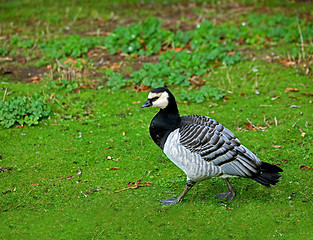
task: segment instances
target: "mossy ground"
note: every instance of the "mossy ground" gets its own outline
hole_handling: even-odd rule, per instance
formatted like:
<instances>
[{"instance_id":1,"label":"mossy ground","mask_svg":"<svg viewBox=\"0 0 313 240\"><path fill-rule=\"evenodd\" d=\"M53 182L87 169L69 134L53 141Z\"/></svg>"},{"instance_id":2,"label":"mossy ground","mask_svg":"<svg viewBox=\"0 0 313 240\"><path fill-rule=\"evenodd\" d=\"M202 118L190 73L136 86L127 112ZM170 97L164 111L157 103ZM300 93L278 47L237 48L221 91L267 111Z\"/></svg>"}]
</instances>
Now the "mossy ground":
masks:
<instances>
[{"instance_id":1,"label":"mossy ground","mask_svg":"<svg viewBox=\"0 0 313 240\"><path fill-rule=\"evenodd\" d=\"M196 184L181 204L170 206L161 206L158 200L180 195L185 185L185 175L162 152L152 141L148 132L148 125L158 109L140 109L141 104L146 100L147 92L137 92L130 88L114 91L106 87L103 79L94 87L81 87L79 91L67 91L51 85L49 77L62 73L53 70L39 82L23 82L21 78L2 73L0 96L8 100L13 96L37 94L43 94L52 108L52 115L35 126L25 126L21 128L0 129L0 218L1 222L0 235L4 239L217 239L312 239L313 182L312 175L313 160L312 101L313 85L311 74L307 74L300 64L289 67L277 61L266 61L271 51L286 57L289 49L287 45L269 49L245 49L255 57L243 56L245 60L228 67L222 66L212 69L207 81L213 87L223 90L227 95L224 100L214 101L210 99L200 104L180 101L182 87L168 86L177 98L181 115L198 114L210 116L232 130L242 143L262 160L279 166L284 170L280 182L272 188L266 188L249 179L238 179L232 180L237 196L232 202L218 201L214 193L226 191L226 183L220 179L212 179ZM217 1L216 5L211 5L208 13L195 5L187 10L182 3L176 6L167 6L157 3L135 9L127 2L104 6L83 2L73 6L55 0L44 6L42 1L24 1L23 5L16 5L12 2L3 4L10 14L7 19L1 13L1 33L6 40L19 29L23 29L26 38L43 31L52 35L66 35L64 27L71 23L72 30L82 34L99 27L94 22L108 24L107 29L112 29L126 22L139 20L131 12L135 12L142 17L160 14L163 6L166 13L180 12L178 19L192 27L197 13L207 13L209 17L216 11L221 19L237 15L238 5L233 8L221 10L223 3L232 5L227 1ZM289 14L295 11L305 18L313 19L305 5L288 3L285 7L277 2L272 7L265 6L267 12L283 12ZM27 57L22 54L12 55L13 61L3 63L4 68L12 66L23 68L33 64L36 59L24 62L20 60ZM97 76L92 73L102 71L90 65L85 71L90 85ZM241 7L245 14L260 10L252 7L247 0ZM259 130L247 130L250 122ZM134 189L135 183L139 180L143 186ZM127 72L131 72L134 64L130 62ZM122 10L119 4L128 8ZM34 2L40 4L35 9ZM91 61L99 62L99 58ZM79 6L82 10L76 11Z\"/></svg>"}]
</instances>

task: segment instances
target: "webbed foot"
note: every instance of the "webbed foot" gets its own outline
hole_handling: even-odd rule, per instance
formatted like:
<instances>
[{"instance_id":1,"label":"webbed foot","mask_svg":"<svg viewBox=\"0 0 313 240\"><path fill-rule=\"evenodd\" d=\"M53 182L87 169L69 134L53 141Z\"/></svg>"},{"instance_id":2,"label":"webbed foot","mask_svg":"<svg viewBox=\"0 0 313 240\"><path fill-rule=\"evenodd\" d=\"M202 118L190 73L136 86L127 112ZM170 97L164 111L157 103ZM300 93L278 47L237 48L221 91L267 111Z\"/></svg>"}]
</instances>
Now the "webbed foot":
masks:
<instances>
[{"instance_id":1,"label":"webbed foot","mask_svg":"<svg viewBox=\"0 0 313 240\"><path fill-rule=\"evenodd\" d=\"M163 205L171 205L176 204L182 202L182 201L184 197L187 193L193 186L196 183L189 179L187 179L186 187L185 188L182 194L177 199L173 197L165 200L159 200L162 204Z\"/></svg>"},{"instance_id":2,"label":"webbed foot","mask_svg":"<svg viewBox=\"0 0 313 240\"><path fill-rule=\"evenodd\" d=\"M171 205L176 204L180 202L179 199L173 197L165 200L159 200L162 204L160 205Z\"/></svg>"},{"instance_id":3,"label":"webbed foot","mask_svg":"<svg viewBox=\"0 0 313 240\"><path fill-rule=\"evenodd\" d=\"M216 193L218 201L219 200L221 200L226 198L227 201L230 201L234 199L235 195L235 193L230 191L231 192L220 193Z\"/></svg>"},{"instance_id":4,"label":"webbed foot","mask_svg":"<svg viewBox=\"0 0 313 240\"><path fill-rule=\"evenodd\" d=\"M229 192L221 193L216 193L218 200L222 200L222 199L226 198L227 201L229 201L233 200L235 196L235 192L233 187L227 178L225 178L225 180L227 184Z\"/></svg>"}]
</instances>

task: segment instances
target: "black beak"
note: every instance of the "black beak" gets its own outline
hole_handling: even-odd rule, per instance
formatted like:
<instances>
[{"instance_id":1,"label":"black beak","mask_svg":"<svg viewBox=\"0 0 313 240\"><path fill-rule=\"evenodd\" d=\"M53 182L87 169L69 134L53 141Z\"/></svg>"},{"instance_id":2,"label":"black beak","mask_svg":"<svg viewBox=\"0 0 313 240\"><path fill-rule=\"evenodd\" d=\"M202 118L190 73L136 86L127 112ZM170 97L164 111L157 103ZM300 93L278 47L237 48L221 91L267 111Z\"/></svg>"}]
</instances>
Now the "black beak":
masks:
<instances>
[{"instance_id":1,"label":"black beak","mask_svg":"<svg viewBox=\"0 0 313 240\"><path fill-rule=\"evenodd\" d=\"M152 106L151 100L149 98L141 107L141 108L150 107Z\"/></svg>"}]
</instances>

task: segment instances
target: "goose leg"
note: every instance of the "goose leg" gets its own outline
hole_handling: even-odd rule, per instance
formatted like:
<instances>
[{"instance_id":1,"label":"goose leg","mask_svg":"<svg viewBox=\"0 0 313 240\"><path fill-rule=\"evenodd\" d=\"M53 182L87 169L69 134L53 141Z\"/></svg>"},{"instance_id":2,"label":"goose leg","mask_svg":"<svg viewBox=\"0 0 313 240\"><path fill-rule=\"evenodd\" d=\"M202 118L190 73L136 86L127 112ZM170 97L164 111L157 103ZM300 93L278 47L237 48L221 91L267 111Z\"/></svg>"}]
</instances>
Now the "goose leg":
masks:
<instances>
[{"instance_id":1,"label":"goose leg","mask_svg":"<svg viewBox=\"0 0 313 240\"><path fill-rule=\"evenodd\" d=\"M186 186L183 192L179 197L180 198L174 198L174 197L164 200L159 200L162 204L163 205L170 205L182 202L183 199L190 189L194 186L195 182L192 181L188 179L186 185Z\"/></svg>"},{"instance_id":2,"label":"goose leg","mask_svg":"<svg viewBox=\"0 0 313 240\"><path fill-rule=\"evenodd\" d=\"M225 198L226 198L227 201L230 201L234 199L235 195L234 189L233 187L227 178L225 178L226 184L227 182L228 190L230 191L223 193L216 193L218 199L221 200Z\"/></svg>"}]
</instances>

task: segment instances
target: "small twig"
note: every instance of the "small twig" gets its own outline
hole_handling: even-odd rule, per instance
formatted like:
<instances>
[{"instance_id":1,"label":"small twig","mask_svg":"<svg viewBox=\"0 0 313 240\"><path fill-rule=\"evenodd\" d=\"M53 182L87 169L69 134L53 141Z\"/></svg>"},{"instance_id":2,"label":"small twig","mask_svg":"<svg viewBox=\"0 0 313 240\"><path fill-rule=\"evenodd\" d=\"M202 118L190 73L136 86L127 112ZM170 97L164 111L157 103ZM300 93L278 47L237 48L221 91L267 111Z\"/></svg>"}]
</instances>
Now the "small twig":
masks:
<instances>
[{"instance_id":1,"label":"small twig","mask_svg":"<svg viewBox=\"0 0 313 240\"><path fill-rule=\"evenodd\" d=\"M31 51L32 51L37 47L38 39L39 38L36 38L35 42L32 48L31 47Z\"/></svg>"},{"instance_id":2,"label":"small twig","mask_svg":"<svg viewBox=\"0 0 313 240\"><path fill-rule=\"evenodd\" d=\"M255 129L259 129L250 121L247 117L247 120Z\"/></svg>"},{"instance_id":3,"label":"small twig","mask_svg":"<svg viewBox=\"0 0 313 240\"><path fill-rule=\"evenodd\" d=\"M59 68L64 68L64 66L62 65L58 59L55 59L56 62Z\"/></svg>"},{"instance_id":4,"label":"small twig","mask_svg":"<svg viewBox=\"0 0 313 240\"><path fill-rule=\"evenodd\" d=\"M275 122L275 126L279 125L277 123L277 119L275 115L274 120Z\"/></svg>"},{"instance_id":5,"label":"small twig","mask_svg":"<svg viewBox=\"0 0 313 240\"><path fill-rule=\"evenodd\" d=\"M149 184L140 184L141 180L136 181L138 182L129 182L127 187L120 190L114 191L114 193L120 192L128 189L136 189L140 187L152 186ZM130 184L133 184L133 186L130 186Z\"/></svg>"},{"instance_id":6,"label":"small twig","mask_svg":"<svg viewBox=\"0 0 313 240\"><path fill-rule=\"evenodd\" d=\"M149 170L147 175L148 177L151 173L152 172L156 170L154 169L150 170Z\"/></svg>"},{"instance_id":7,"label":"small twig","mask_svg":"<svg viewBox=\"0 0 313 240\"><path fill-rule=\"evenodd\" d=\"M233 88L231 80L229 75L229 71L227 69L227 73L226 76L229 84L232 90L233 90Z\"/></svg>"},{"instance_id":8,"label":"small twig","mask_svg":"<svg viewBox=\"0 0 313 240\"><path fill-rule=\"evenodd\" d=\"M271 127L267 121L266 122L266 117L264 115L264 121L266 125L270 128L271 128Z\"/></svg>"},{"instance_id":9,"label":"small twig","mask_svg":"<svg viewBox=\"0 0 313 240\"><path fill-rule=\"evenodd\" d=\"M301 28L299 22L298 23L298 28L300 36L301 44L302 55L303 61L305 57L304 46L303 38Z\"/></svg>"},{"instance_id":10,"label":"small twig","mask_svg":"<svg viewBox=\"0 0 313 240\"><path fill-rule=\"evenodd\" d=\"M3 95L3 100L2 101L4 102L7 91L7 88L5 88L4 97Z\"/></svg>"},{"instance_id":11,"label":"small twig","mask_svg":"<svg viewBox=\"0 0 313 240\"><path fill-rule=\"evenodd\" d=\"M49 24L47 24L46 27L46 32L48 36L50 35Z\"/></svg>"},{"instance_id":12,"label":"small twig","mask_svg":"<svg viewBox=\"0 0 313 240\"><path fill-rule=\"evenodd\" d=\"M297 123L300 119L298 119L293 125L292 127L295 127Z\"/></svg>"},{"instance_id":13,"label":"small twig","mask_svg":"<svg viewBox=\"0 0 313 240\"><path fill-rule=\"evenodd\" d=\"M77 12L73 19L69 24L69 26L71 26L76 22L79 15L82 10L82 9L83 8L79 7Z\"/></svg>"},{"instance_id":14,"label":"small twig","mask_svg":"<svg viewBox=\"0 0 313 240\"><path fill-rule=\"evenodd\" d=\"M0 61L12 61L14 60L10 57L0 57Z\"/></svg>"}]
</instances>

